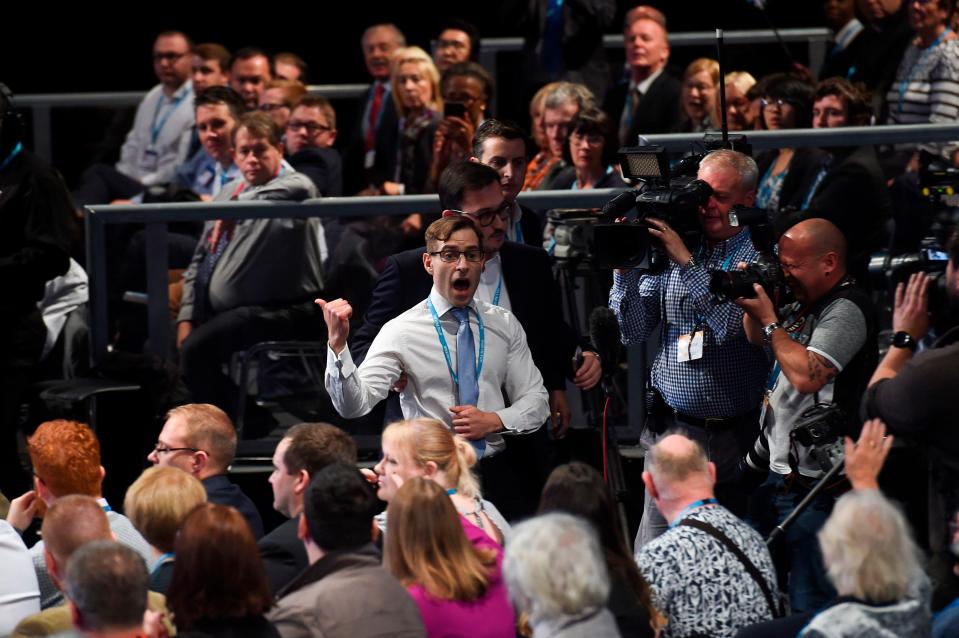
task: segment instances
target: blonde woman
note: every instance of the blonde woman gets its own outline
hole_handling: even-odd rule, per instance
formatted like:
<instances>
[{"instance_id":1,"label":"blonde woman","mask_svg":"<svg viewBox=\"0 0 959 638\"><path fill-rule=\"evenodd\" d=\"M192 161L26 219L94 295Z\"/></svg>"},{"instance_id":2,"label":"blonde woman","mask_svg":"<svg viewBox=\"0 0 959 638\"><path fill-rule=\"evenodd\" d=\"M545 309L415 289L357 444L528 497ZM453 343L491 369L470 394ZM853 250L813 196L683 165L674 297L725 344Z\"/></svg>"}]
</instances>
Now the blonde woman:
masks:
<instances>
[{"instance_id":1,"label":"blonde woman","mask_svg":"<svg viewBox=\"0 0 959 638\"><path fill-rule=\"evenodd\" d=\"M718 107L719 65L716 60L708 58L698 58L688 65L683 75L680 99L681 117L680 130L684 132L704 132L708 130L718 130L720 121Z\"/></svg>"},{"instance_id":2,"label":"blonde woman","mask_svg":"<svg viewBox=\"0 0 959 638\"><path fill-rule=\"evenodd\" d=\"M385 541L384 565L407 589L417 604L429 638L439 638L468 635L480 638L515 637L515 617L502 577L502 548L474 525L459 515L441 485L424 477L413 477L404 483L391 499L388 509L390 529Z\"/></svg>"}]
</instances>

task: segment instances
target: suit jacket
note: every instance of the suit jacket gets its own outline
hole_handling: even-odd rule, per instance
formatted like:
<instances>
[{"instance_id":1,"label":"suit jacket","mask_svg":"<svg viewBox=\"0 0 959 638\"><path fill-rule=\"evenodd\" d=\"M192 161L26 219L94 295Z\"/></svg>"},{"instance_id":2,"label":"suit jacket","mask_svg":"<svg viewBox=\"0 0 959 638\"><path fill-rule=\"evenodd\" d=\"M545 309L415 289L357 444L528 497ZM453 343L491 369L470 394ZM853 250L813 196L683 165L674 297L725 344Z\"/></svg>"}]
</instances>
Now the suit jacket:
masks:
<instances>
[{"instance_id":1,"label":"suit jacket","mask_svg":"<svg viewBox=\"0 0 959 638\"><path fill-rule=\"evenodd\" d=\"M324 197L337 197L343 195L343 187L342 164L339 152L331 148L305 148L288 157L289 162L297 171L306 175L312 180L320 194Z\"/></svg>"},{"instance_id":2,"label":"suit jacket","mask_svg":"<svg viewBox=\"0 0 959 638\"><path fill-rule=\"evenodd\" d=\"M520 204L521 213L520 220L520 227L524 244L538 248L543 246L543 217L540 212L534 210Z\"/></svg>"},{"instance_id":3,"label":"suit jacket","mask_svg":"<svg viewBox=\"0 0 959 638\"><path fill-rule=\"evenodd\" d=\"M206 478L202 482L207 492L208 502L234 507L241 513L250 525L254 538L260 538L263 534L263 527L262 520L258 511L253 503L247 495L241 491L239 487L229 481L226 475L217 475Z\"/></svg>"},{"instance_id":4,"label":"suit jacket","mask_svg":"<svg viewBox=\"0 0 959 638\"><path fill-rule=\"evenodd\" d=\"M400 133L398 120L389 130L383 125L378 129L376 143L376 160L371 172L372 184L381 187L384 181L395 181L398 157L402 152L402 144L414 144L414 149L412 165L404 165L400 167L399 179L405 185L405 194L415 194L433 192L430 174L433 140L438 124L442 117L440 113L433 113L432 122L421 130L415 140L408 140Z\"/></svg>"},{"instance_id":5,"label":"suit jacket","mask_svg":"<svg viewBox=\"0 0 959 638\"><path fill-rule=\"evenodd\" d=\"M302 541L297 537L298 516L284 522L258 541L258 547L265 567L271 590L275 594L287 585L309 565L308 558Z\"/></svg>"},{"instance_id":6,"label":"suit jacket","mask_svg":"<svg viewBox=\"0 0 959 638\"><path fill-rule=\"evenodd\" d=\"M865 274L865 263L870 252L883 248L887 242L886 224L893 211L891 199L874 147L870 146L838 148L827 168L827 172L817 187L804 218L822 217L836 224L845 236L849 244L849 264L857 277ZM797 190L791 203L800 207L815 179L814 173Z\"/></svg>"},{"instance_id":7,"label":"suit jacket","mask_svg":"<svg viewBox=\"0 0 959 638\"><path fill-rule=\"evenodd\" d=\"M680 102L681 82L664 71L653 82L640 102L627 137L627 146L636 146L639 134L661 134L673 132L679 127L681 119ZM602 108L610 117L618 128L625 105L630 82L626 81L621 83L609 91Z\"/></svg>"},{"instance_id":8,"label":"suit jacket","mask_svg":"<svg viewBox=\"0 0 959 638\"><path fill-rule=\"evenodd\" d=\"M823 163L827 158L827 154L818 148L802 147L796 149L789 165L787 174L784 178L779 200L779 209L783 208L790 204L796 204L797 197L800 203L808 189L803 189L802 184L811 184L822 167ZM778 150L765 150L756 159L760 183L765 176L766 172L775 161L778 155Z\"/></svg>"},{"instance_id":9,"label":"suit jacket","mask_svg":"<svg viewBox=\"0 0 959 638\"><path fill-rule=\"evenodd\" d=\"M509 293L513 313L523 326L534 362L542 374L547 390L564 390L566 373L572 370L571 362L578 342L572 330L563 318L561 297L552 274L550 259L543 249L505 241L500 251L504 281ZM363 324L353 337L350 348L351 354L357 365L361 363L375 336L386 322L426 299L432 287L432 279L423 267L422 258L425 247L399 253L390 257L374 288L372 299Z\"/></svg>"},{"instance_id":10,"label":"suit jacket","mask_svg":"<svg viewBox=\"0 0 959 638\"><path fill-rule=\"evenodd\" d=\"M344 192L351 195L356 193L371 184L369 172L364 168L365 150L365 141L362 131L363 118L366 105L371 100L375 85L371 84L370 88L364 96L358 107L358 112L350 136L346 138L340 138L345 143L340 147L343 154ZM377 135L383 130L395 130L398 120L394 102L390 94L385 94L383 105L383 113L377 128Z\"/></svg>"}]
</instances>

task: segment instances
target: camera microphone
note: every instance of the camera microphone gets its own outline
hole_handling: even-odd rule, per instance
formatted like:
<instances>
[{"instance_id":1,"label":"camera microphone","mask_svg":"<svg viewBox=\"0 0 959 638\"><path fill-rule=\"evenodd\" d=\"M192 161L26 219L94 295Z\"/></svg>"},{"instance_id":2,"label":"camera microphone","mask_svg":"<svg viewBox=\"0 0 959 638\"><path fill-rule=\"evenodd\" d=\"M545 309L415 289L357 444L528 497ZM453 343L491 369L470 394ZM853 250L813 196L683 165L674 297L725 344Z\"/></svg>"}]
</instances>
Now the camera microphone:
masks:
<instances>
[{"instance_id":1,"label":"camera microphone","mask_svg":"<svg viewBox=\"0 0 959 638\"><path fill-rule=\"evenodd\" d=\"M622 346L618 321L614 313L607 307L601 306L596 308L590 313L589 324L589 331L590 339L601 359L604 376L610 374L616 369Z\"/></svg>"},{"instance_id":2,"label":"camera microphone","mask_svg":"<svg viewBox=\"0 0 959 638\"><path fill-rule=\"evenodd\" d=\"M629 212L636 204L636 199L639 194L638 190L633 189L622 192L604 204L601 213L602 215L612 221L621 216Z\"/></svg>"}]
</instances>

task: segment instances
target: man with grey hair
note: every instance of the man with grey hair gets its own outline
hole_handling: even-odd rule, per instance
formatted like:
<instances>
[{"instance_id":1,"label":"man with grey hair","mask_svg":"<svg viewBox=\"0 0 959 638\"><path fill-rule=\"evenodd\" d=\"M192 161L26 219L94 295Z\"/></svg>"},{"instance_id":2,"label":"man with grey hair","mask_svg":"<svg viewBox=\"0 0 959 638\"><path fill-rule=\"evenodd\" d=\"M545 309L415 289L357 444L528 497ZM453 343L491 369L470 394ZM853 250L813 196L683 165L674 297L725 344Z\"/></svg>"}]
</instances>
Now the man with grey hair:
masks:
<instances>
[{"instance_id":1,"label":"man with grey hair","mask_svg":"<svg viewBox=\"0 0 959 638\"><path fill-rule=\"evenodd\" d=\"M96 541L87 544L77 550L71 558L67 567L65 589L70 605L75 627L83 636L97 636L108 635L112 638L133 638L143 635L144 613L147 607L149 575L143 559L132 549L113 541Z\"/></svg>"},{"instance_id":2,"label":"man with grey hair","mask_svg":"<svg viewBox=\"0 0 959 638\"><path fill-rule=\"evenodd\" d=\"M509 543L506 547L503 570L510 597L517 611L528 615L534 638L616 637L620 636L615 620L606 605L610 590L610 583L601 547L594 532L585 521L569 514L556 512L532 518L514 527Z\"/></svg>"},{"instance_id":3,"label":"man with grey hair","mask_svg":"<svg viewBox=\"0 0 959 638\"><path fill-rule=\"evenodd\" d=\"M729 225L729 209L738 204L750 206L754 202L758 172L755 162L744 154L729 150L717 150L708 155L701 161L698 177L712 187L712 194L698 212L703 238L698 245L686 246L682 237L662 220L649 218L649 234L661 244L670 260L663 272L617 271L614 276L609 305L619 320L622 341L626 345L645 342L659 324L663 323L659 349L650 374L655 397L640 444L647 449L669 428L678 425L705 448L717 468L717 498L737 516L746 513L745 497L735 483L736 469L755 436L758 408L769 364L762 347L750 344L742 327L743 311L730 301L716 303L709 289L710 271L737 269L739 262L753 262L757 255L748 228ZM642 521L635 541L639 548L666 530L667 523L647 493Z\"/></svg>"},{"instance_id":4,"label":"man with grey hair","mask_svg":"<svg viewBox=\"0 0 959 638\"><path fill-rule=\"evenodd\" d=\"M563 157L563 150L567 143L570 124L583 109L596 106L595 96L585 85L569 82L559 82L544 100L543 125L549 146L550 154L554 157ZM569 165L563 160L559 160L550 170L537 188L539 190L551 190L558 174Z\"/></svg>"},{"instance_id":5,"label":"man with grey hair","mask_svg":"<svg viewBox=\"0 0 959 638\"><path fill-rule=\"evenodd\" d=\"M669 521L669 530L639 549L636 558L640 570L650 585L655 607L670 620L663 636L709 635L715 637L732 636L742 627L771 618L778 613L776 574L769 552L759 534L719 504L715 497L716 467L707 457L698 443L682 434L669 434L649 448L642 477L648 496L654 499L659 512Z\"/></svg>"}]
</instances>

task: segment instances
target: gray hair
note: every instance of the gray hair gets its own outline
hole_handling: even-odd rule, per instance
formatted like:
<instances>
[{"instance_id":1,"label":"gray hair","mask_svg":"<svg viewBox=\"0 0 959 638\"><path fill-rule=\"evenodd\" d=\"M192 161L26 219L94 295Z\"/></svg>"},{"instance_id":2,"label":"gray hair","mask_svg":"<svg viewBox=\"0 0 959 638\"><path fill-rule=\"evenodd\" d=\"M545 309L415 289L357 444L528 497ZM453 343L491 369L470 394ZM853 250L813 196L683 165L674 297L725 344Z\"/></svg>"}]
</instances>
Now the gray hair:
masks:
<instances>
[{"instance_id":1,"label":"gray hair","mask_svg":"<svg viewBox=\"0 0 959 638\"><path fill-rule=\"evenodd\" d=\"M758 179L758 167L754 159L740 152L727 149L719 149L708 153L702 160L700 164L700 174L704 168L714 166L728 168L736 171L740 177L741 188L745 191L751 191L757 187Z\"/></svg>"},{"instance_id":2,"label":"gray hair","mask_svg":"<svg viewBox=\"0 0 959 638\"><path fill-rule=\"evenodd\" d=\"M564 513L554 512L527 520L514 527L506 549L503 566L504 578L516 610L528 613L532 625L545 620L591 612L606 605L610 589L609 579L602 551L592 527L580 518Z\"/></svg>"},{"instance_id":3,"label":"gray hair","mask_svg":"<svg viewBox=\"0 0 959 638\"><path fill-rule=\"evenodd\" d=\"M386 29L391 30L394 34L395 41L398 47L406 47L406 41L405 36L403 33L394 23L379 23L370 26L365 29L361 37L361 44L365 44L368 37L374 30L381 29Z\"/></svg>"},{"instance_id":4,"label":"gray hair","mask_svg":"<svg viewBox=\"0 0 959 638\"><path fill-rule=\"evenodd\" d=\"M691 474L709 473L709 460L706 453L701 445L690 437L684 429L675 428L667 431L646 453L645 461L647 470L653 477L656 482L664 487L668 484L680 484L687 480ZM662 442L670 436L680 436L688 440L689 445L685 453L679 454L664 449Z\"/></svg>"},{"instance_id":5,"label":"gray hair","mask_svg":"<svg viewBox=\"0 0 959 638\"><path fill-rule=\"evenodd\" d=\"M596 106L596 98L589 88L581 84L563 81L565 82L558 82L556 88L548 94L544 102L544 109L556 109L560 108L568 102L574 102L580 111L592 106Z\"/></svg>"},{"instance_id":6,"label":"gray hair","mask_svg":"<svg viewBox=\"0 0 959 638\"><path fill-rule=\"evenodd\" d=\"M78 549L70 558L66 570L65 593L79 611L82 618L83 630L93 631L123 630L141 626L146 608L149 584L149 575L143 558L132 549L117 541L92 541Z\"/></svg>"},{"instance_id":7,"label":"gray hair","mask_svg":"<svg viewBox=\"0 0 959 638\"><path fill-rule=\"evenodd\" d=\"M910 582L920 571L919 551L912 538L907 522L900 510L877 490L856 490L842 496L837 502L832 513L818 534L818 538L829 580L836 588L839 595L849 595L868 602L883 603L898 601L906 595Z\"/></svg>"}]
</instances>

